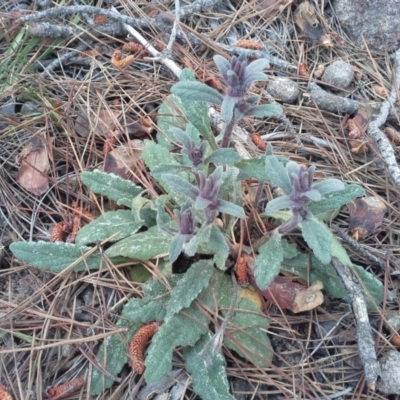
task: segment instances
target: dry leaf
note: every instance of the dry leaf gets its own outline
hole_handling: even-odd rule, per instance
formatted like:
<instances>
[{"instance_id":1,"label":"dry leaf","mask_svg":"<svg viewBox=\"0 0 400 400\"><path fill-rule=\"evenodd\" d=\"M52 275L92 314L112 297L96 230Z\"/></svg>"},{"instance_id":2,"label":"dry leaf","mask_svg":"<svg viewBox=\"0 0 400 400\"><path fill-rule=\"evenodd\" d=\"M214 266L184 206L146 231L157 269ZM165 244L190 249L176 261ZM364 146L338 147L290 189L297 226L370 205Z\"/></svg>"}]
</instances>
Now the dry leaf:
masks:
<instances>
[{"instance_id":1,"label":"dry leaf","mask_svg":"<svg viewBox=\"0 0 400 400\"><path fill-rule=\"evenodd\" d=\"M142 45L138 43L134 42L127 42L129 43L125 43L122 47L122 51L127 52L134 53L138 56L145 57L151 57L151 53Z\"/></svg>"},{"instance_id":2,"label":"dry leaf","mask_svg":"<svg viewBox=\"0 0 400 400\"><path fill-rule=\"evenodd\" d=\"M350 151L355 154L367 154L369 150L368 145L367 146L368 141L366 141L355 139L350 139L348 143L349 145Z\"/></svg>"},{"instance_id":3,"label":"dry leaf","mask_svg":"<svg viewBox=\"0 0 400 400\"><path fill-rule=\"evenodd\" d=\"M252 135L251 133L251 138L254 144L262 151L266 151L267 145L266 143L261 137L258 133L253 133Z\"/></svg>"},{"instance_id":4,"label":"dry leaf","mask_svg":"<svg viewBox=\"0 0 400 400\"><path fill-rule=\"evenodd\" d=\"M349 131L348 137L353 139L357 139L365 134L365 130L369 123L371 116L371 110L369 106L365 105L360 105L357 114L352 118L348 119L346 126Z\"/></svg>"},{"instance_id":5,"label":"dry leaf","mask_svg":"<svg viewBox=\"0 0 400 400\"><path fill-rule=\"evenodd\" d=\"M48 138L47 140L39 136L34 136L27 144L21 152L17 159L17 163L21 163L18 173L17 182L26 190L36 195L43 195L49 188L49 180L47 174L50 168L49 159L49 152L54 138Z\"/></svg>"},{"instance_id":6,"label":"dry leaf","mask_svg":"<svg viewBox=\"0 0 400 400\"><path fill-rule=\"evenodd\" d=\"M308 288L300 283L293 281L293 278L280 276L277 276L265 290L261 291L261 294L267 299L282 309L288 309L295 313L311 310L323 303L323 295L321 291L323 287L322 282L317 281Z\"/></svg>"},{"instance_id":7,"label":"dry leaf","mask_svg":"<svg viewBox=\"0 0 400 400\"><path fill-rule=\"evenodd\" d=\"M92 130L101 136L106 137L110 130L114 130L118 122L117 118L120 116L120 111L116 109L111 110L106 108L102 108L95 113L95 111L91 109L90 112L90 116L85 112L79 115L78 116L75 122L75 129L77 134L83 137L87 137Z\"/></svg>"},{"instance_id":8,"label":"dry leaf","mask_svg":"<svg viewBox=\"0 0 400 400\"><path fill-rule=\"evenodd\" d=\"M239 295L240 298L245 298L249 300L260 309L262 309L264 305L263 299L262 298L259 293L255 290L253 286L247 286L247 287L240 290Z\"/></svg>"},{"instance_id":9,"label":"dry leaf","mask_svg":"<svg viewBox=\"0 0 400 400\"><path fill-rule=\"evenodd\" d=\"M134 61L134 57L133 55L129 55L129 56L123 58L122 56L122 52L118 50L115 50L112 56L111 61L112 65L119 69L121 69L125 68L129 65Z\"/></svg>"},{"instance_id":10,"label":"dry leaf","mask_svg":"<svg viewBox=\"0 0 400 400\"><path fill-rule=\"evenodd\" d=\"M384 130L384 131L386 135L393 143L397 145L400 144L400 132L396 130L392 127L386 127Z\"/></svg>"},{"instance_id":11,"label":"dry leaf","mask_svg":"<svg viewBox=\"0 0 400 400\"><path fill-rule=\"evenodd\" d=\"M349 213L349 227L355 240L363 239L367 236L375 233L382 223L384 215L387 210L385 203L380 198L373 196L369 196L359 199L357 199L348 205Z\"/></svg>"},{"instance_id":12,"label":"dry leaf","mask_svg":"<svg viewBox=\"0 0 400 400\"><path fill-rule=\"evenodd\" d=\"M104 164L104 171L109 173L113 173L125 179L129 174L130 170L137 164L141 158L141 153L144 147L144 142L140 140L134 139L121 146L119 146L108 153L105 159Z\"/></svg>"},{"instance_id":13,"label":"dry leaf","mask_svg":"<svg viewBox=\"0 0 400 400\"><path fill-rule=\"evenodd\" d=\"M0 385L0 400L13 400L13 398L6 387L4 385Z\"/></svg>"},{"instance_id":14,"label":"dry leaf","mask_svg":"<svg viewBox=\"0 0 400 400\"><path fill-rule=\"evenodd\" d=\"M296 25L301 29L301 33L304 37L313 41L317 41L327 47L333 46L333 43L329 34L325 30L320 22L315 9L313 5L307 1L303 1L298 7L295 13L295 21Z\"/></svg>"}]
</instances>

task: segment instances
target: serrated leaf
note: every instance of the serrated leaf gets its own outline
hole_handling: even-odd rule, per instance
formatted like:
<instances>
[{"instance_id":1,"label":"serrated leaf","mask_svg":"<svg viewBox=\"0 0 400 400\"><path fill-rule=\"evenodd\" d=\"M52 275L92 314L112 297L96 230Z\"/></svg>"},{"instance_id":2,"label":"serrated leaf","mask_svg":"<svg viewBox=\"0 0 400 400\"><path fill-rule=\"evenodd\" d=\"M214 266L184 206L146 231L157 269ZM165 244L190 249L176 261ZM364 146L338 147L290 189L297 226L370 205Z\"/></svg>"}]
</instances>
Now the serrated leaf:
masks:
<instances>
[{"instance_id":1,"label":"serrated leaf","mask_svg":"<svg viewBox=\"0 0 400 400\"><path fill-rule=\"evenodd\" d=\"M255 263L256 267L254 274L256 281L258 287L262 290L266 289L272 281L279 273L280 267L283 260L282 236L275 231L269 241L259 248L259 254L256 259Z\"/></svg>"},{"instance_id":2,"label":"serrated leaf","mask_svg":"<svg viewBox=\"0 0 400 400\"><path fill-rule=\"evenodd\" d=\"M109 336L106 337L99 349L96 357L99 364L113 376L117 376L120 372L128 360L127 351L127 345L133 336L134 332L141 326L139 324L120 318L117 324L117 328L126 328L128 331L124 335L120 333ZM99 395L114 384L114 380L109 376L104 375L102 371L94 367L92 371L92 375L90 381L90 391L92 395Z\"/></svg>"},{"instance_id":3,"label":"serrated leaf","mask_svg":"<svg viewBox=\"0 0 400 400\"><path fill-rule=\"evenodd\" d=\"M330 210L338 209L342 206L349 203L358 197L365 196L365 191L361 187L355 184L348 184L344 190L340 191L333 192L326 195L324 197L321 201L310 204L307 208L315 215L323 213Z\"/></svg>"},{"instance_id":4,"label":"serrated leaf","mask_svg":"<svg viewBox=\"0 0 400 400\"><path fill-rule=\"evenodd\" d=\"M146 231L135 234L118 242L110 247L105 253L110 257L120 256L142 260L147 260L167 253L171 239L171 236L167 233L155 226L150 228Z\"/></svg>"},{"instance_id":5,"label":"serrated leaf","mask_svg":"<svg viewBox=\"0 0 400 400\"><path fill-rule=\"evenodd\" d=\"M54 243L38 241L40 242L16 242L11 244L10 248L16 258L29 264L34 267L47 270L56 273L60 273L93 248L83 246L79 246L74 244L59 242ZM99 269L102 261L98 251L96 253L86 257L74 267L73 271L84 271L90 269Z\"/></svg>"},{"instance_id":6,"label":"serrated leaf","mask_svg":"<svg viewBox=\"0 0 400 400\"><path fill-rule=\"evenodd\" d=\"M114 242L135 234L141 227L144 222L136 222L135 218L130 210L118 210L116 211L110 211L102 215L87 225L84 226L80 229L76 238L76 244L81 245L103 241L118 232L118 235L111 238L109 242Z\"/></svg>"},{"instance_id":7,"label":"serrated leaf","mask_svg":"<svg viewBox=\"0 0 400 400\"><path fill-rule=\"evenodd\" d=\"M173 315L179 313L183 308L187 308L199 294L208 284L214 272L213 260L200 260L192 265L184 275L172 292L167 308L167 319Z\"/></svg>"},{"instance_id":8,"label":"serrated leaf","mask_svg":"<svg viewBox=\"0 0 400 400\"><path fill-rule=\"evenodd\" d=\"M117 202L117 204L124 205L130 208L132 203L132 200L144 190L140 187L127 180L123 179L116 175L103 172L99 170L93 170L95 171L81 173L80 177L83 183L91 189L95 193L108 197L109 199Z\"/></svg>"},{"instance_id":9,"label":"serrated leaf","mask_svg":"<svg viewBox=\"0 0 400 400\"><path fill-rule=\"evenodd\" d=\"M308 245L313 251L316 257L326 264L331 261L331 244L332 234L329 230L324 223L321 222L316 219L307 219L300 222L299 225L302 231L302 235Z\"/></svg>"},{"instance_id":10,"label":"serrated leaf","mask_svg":"<svg viewBox=\"0 0 400 400\"><path fill-rule=\"evenodd\" d=\"M253 302L246 298L241 297L238 303L235 312L228 325L227 333L224 337L224 345L229 348L235 351L244 358L250 360L258 367L268 367L273 355L273 351L266 331L269 327L269 323L266 317Z\"/></svg>"},{"instance_id":11,"label":"serrated leaf","mask_svg":"<svg viewBox=\"0 0 400 400\"><path fill-rule=\"evenodd\" d=\"M206 158L204 162L205 164L209 163L213 163L227 165L232 165L240 161L240 155L232 148L221 148L214 151Z\"/></svg>"},{"instance_id":12,"label":"serrated leaf","mask_svg":"<svg viewBox=\"0 0 400 400\"><path fill-rule=\"evenodd\" d=\"M283 190L285 194L289 195L292 191L292 187L287 170L283 164L276 156L272 155L273 156L267 156L265 162L265 170L268 175L270 182L279 187Z\"/></svg>"},{"instance_id":13,"label":"serrated leaf","mask_svg":"<svg viewBox=\"0 0 400 400\"><path fill-rule=\"evenodd\" d=\"M229 385L226 374L225 360L222 354L213 350L212 346L205 347L212 339L212 335L207 333L193 346L184 349L183 356L187 371L191 374L194 392L203 399L233 400L235 399L229 392Z\"/></svg>"},{"instance_id":14,"label":"serrated leaf","mask_svg":"<svg viewBox=\"0 0 400 400\"><path fill-rule=\"evenodd\" d=\"M153 338L145 361L146 369L144 374L146 382L154 382L159 380L166 376L172 369L172 362L173 350L179 346L192 346L208 331L209 319L199 309L194 303L188 308L183 310L186 315L180 313L174 315L163 323Z\"/></svg>"}]
</instances>

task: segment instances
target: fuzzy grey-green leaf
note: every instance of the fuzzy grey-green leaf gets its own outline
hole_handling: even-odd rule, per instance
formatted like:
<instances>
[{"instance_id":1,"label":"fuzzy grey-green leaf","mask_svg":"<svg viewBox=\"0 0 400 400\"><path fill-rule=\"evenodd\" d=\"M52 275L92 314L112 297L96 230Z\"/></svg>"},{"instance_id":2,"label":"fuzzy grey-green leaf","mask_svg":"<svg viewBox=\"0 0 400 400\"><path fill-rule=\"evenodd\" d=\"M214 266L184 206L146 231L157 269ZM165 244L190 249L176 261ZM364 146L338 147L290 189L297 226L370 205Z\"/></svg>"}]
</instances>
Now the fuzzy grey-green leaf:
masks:
<instances>
[{"instance_id":1,"label":"fuzzy grey-green leaf","mask_svg":"<svg viewBox=\"0 0 400 400\"><path fill-rule=\"evenodd\" d=\"M76 240L76 244L83 245L90 243L94 243L102 241L117 233L119 233L110 239L111 243L117 241L134 234L141 228L143 222L136 222L131 210L119 210L115 211L110 211L102 215L87 225L83 226L79 231Z\"/></svg>"},{"instance_id":2,"label":"fuzzy grey-green leaf","mask_svg":"<svg viewBox=\"0 0 400 400\"><path fill-rule=\"evenodd\" d=\"M11 244L10 248L16 258L29 264L34 267L47 270L55 273L59 273L74 263L87 252L91 250L91 247L79 246L74 244L58 242L57 243L38 241L40 242L16 242ZM98 252L86 257L74 267L73 271L84 271L90 269L99 269L101 264L101 258Z\"/></svg>"},{"instance_id":3,"label":"fuzzy grey-green leaf","mask_svg":"<svg viewBox=\"0 0 400 400\"><path fill-rule=\"evenodd\" d=\"M199 294L208 284L214 272L213 260L200 260L192 265L175 287L171 294L171 297L168 303L167 310L167 318L169 318L173 315L179 313L183 308L187 308Z\"/></svg>"},{"instance_id":4,"label":"fuzzy grey-green leaf","mask_svg":"<svg viewBox=\"0 0 400 400\"><path fill-rule=\"evenodd\" d=\"M173 350L179 346L193 346L208 330L209 319L199 309L194 303L189 308L184 309L186 316L181 313L175 314L163 323L153 338L145 362L146 369L145 372L145 378L148 383L157 381L164 378L172 369L172 362Z\"/></svg>"},{"instance_id":5,"label":"fuzzy grey-green leaf","mask_svg":"<svg viewBox=\"0 0 400 400\"><path fill-rule=\"evenodd\" d=\"M262 290L266 289L266 288L278 274L280 269L281 263L283 260L283 256L282 237L276 231L272 236L267 243L260 247L258 256L255 263L256 267L254 274L256 281L258 287Z\"/></svg>"},{"instance_id":6,"label":"fuzzy grey-green leaf","mask_svg":"<svg viewBox=\"0 0 400 400\"><path fill-rule=\"evenodd\" d=\"M316 257L326 264L330 262L331 258L331 238L332 234L326 226L325 224L313 218L314 219L307 219L300 222L299 225L302 231L303 238L304 238L308 245L313 251Z\"/></svg>"},{"instance_id":7,"label":"fuzzy grey-green leaf","mask_svg":"<svg viewBox=\"0 0 400 400\"><path fill-rule=\"evenodd\" d=\"M224 338L224 345L235 351L244 358L252 361L257 367L267 367L272 359L273 353L271 345L266 331L269 325L268 319L261 312L253 302L245 298L241 298L237 305L237 309L229 323L227 333Z\"/></svg>"},{"instance_id":8,"label":"fuzzy grey-green leaf","mask_svg":"<svg viewBox=\"0 0 400 400\"><path fill-rule=\"evenodd\" d=\"M283 190L285 194L290 194L292 190L292 187L287 170L284 166L275 155L266 157L265 166L265 170L268 175L270 181L279 187Z\"/></svg>"},{"instance_id":9,"label":"fuzzy grey-green leaf","mask_svg":"<svg viewBox=\"0 0 400 400\"><path fill-rule=\"evenodd\" d=\"M183 356L187 371L191 374L194 392L203 399L233 400L235 399L229 392L229 385L226 374L225 359L221 353L213 350L213 346L206 346L213 338L211 334L207 333L193 346L184 349Z\"/></svg>"},{"instance_id":10,"label":"fuzzy grey-green leaf","mask_svg":"<svg viewBox=\"0 0 400 400\"><path fill-rule=\"evenodd\" d=\"M157 227L152 227L147 230L148 231L137 233L118 242L106 250L106 254L110 257L122 256L142 260L147 260L167 253L171 239L171 236Z\"/></svg>"},{"instance_id":11,"label":"fuzzy grey-green leaf","mask_svg":"<svg viewBox=\"0 0 400 400\"><path fill-rule=\"evenodd\" d=\"M92 395L99 395L114 384L114 380L109 376L117 376L120 372L128 359L127 354L127 344L132 338L134 333L140 326L139 324L120 318L117 324L117 328L123 328L127 329L126 334L118 333L106 337L100 347L96 356L97 361L110 375L104 375L102 371L94 367L92 371L92 375L90 381L90 391Z\"/></svg>"},{"instance_id":12,"label":"fuzzy grey-green leaf","mask_svg":"<svg viewBox=\"0 0 400 400\"><path fill-rule=\"evenodd\" d=\"M143 191L143 188L139 187L128 180L123 179L113 174L103 172L99 170L95 170L90 172L83 172L80 176L83 183L90 188L93 192L107 197L111 200L115 201L120 204L130 207L133 199Z\"/></svg>"}]
</instances>

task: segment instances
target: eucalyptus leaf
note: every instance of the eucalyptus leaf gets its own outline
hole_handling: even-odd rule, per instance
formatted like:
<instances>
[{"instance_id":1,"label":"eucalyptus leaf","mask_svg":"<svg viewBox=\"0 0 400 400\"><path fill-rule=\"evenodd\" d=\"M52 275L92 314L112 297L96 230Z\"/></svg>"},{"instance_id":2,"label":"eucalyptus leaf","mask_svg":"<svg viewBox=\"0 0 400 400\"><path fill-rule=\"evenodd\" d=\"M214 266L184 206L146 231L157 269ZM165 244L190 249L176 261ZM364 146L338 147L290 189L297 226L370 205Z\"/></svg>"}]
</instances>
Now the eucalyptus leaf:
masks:
<instances>
[{"instance_id":1,"label":"eucalyptus leaf","mask_svg":"<svg viewBox=\"0 0 400 400\"><path fill-rule=\"evenodd\" d=\"M256 267L254 274L256 282L258 287L262 290L266 289L272 281L279 273L281 264L283 260L283 253L282 238L280 234L275 230L271 238L264 245L260 247L258 256L255 263Z\"/></svg>"},{"instance_id":2,"label":"eucalyptus leaf","mask_svg":"<svg viewBox=\"0 0 400 400\"><path fill-rule=\"evenodd\" d=\"M111 200L116 201L120 205L124 205L130 208L132 203L132 200L144 190L140 187L128 180L123 179L113 174L103 172L99 170L93 170L95 171L81 173L80 177L83 183L91 190L95 193L100 194L107 197Z\"/></svg>"},{"instance_id":3,"label":"eucalyptus leaf","mask_svg":"<svg viewBox=\"0 0 400 400\"><path fill-rule=\"evenodd\" d=\"M68 243L58 242L53 243L49 242L40 241L38 242L15 242L10 245L10 249L19 260L29 263L31 266L57 273L61 272L74 263L83 256L83 258L72 270L76 272L100 268L102 261L100 254L97 252L88 256L83 255L93 248Z\"/></svg>"},{"instance_id":4,"label":"eucalyptus leaf","mask_svg":"<svg viewBox=\"0 0 400 400\"><path fill-rule=\"evenodd\" d=\"M142 222L137 222L133 213L129 210L119 210L115 211L110 211L102 215L80 229L76 238L76 244L81 245L87 245L85 244L100 242L113 236L109 241L114 242L132 235L138 231L144 223Z\"/></svg>"}]
</instances>

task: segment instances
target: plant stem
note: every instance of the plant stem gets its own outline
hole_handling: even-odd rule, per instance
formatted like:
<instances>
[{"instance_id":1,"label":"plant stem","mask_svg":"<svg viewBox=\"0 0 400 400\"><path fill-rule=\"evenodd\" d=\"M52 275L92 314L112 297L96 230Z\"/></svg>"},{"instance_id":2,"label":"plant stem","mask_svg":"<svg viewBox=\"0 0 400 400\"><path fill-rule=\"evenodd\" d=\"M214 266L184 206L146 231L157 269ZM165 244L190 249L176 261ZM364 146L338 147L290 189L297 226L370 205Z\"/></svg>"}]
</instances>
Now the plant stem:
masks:
<instances>
[{"instance_id":1,"label":"plant stem","mask_svg":"<svg viewBox=\"0 0 400 400\"><path fill-rule=\"evenodd\" d=\"M230 140L233 132L233 128L235 124L236 120L235 119L235 113L233 112L232 118L230 122L226 125L223 136L221 144L221 148L225 148L229 147Z\"/></svg>"}]
</instances>

